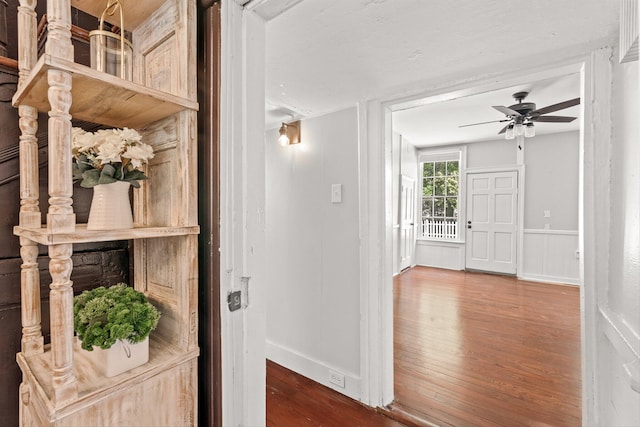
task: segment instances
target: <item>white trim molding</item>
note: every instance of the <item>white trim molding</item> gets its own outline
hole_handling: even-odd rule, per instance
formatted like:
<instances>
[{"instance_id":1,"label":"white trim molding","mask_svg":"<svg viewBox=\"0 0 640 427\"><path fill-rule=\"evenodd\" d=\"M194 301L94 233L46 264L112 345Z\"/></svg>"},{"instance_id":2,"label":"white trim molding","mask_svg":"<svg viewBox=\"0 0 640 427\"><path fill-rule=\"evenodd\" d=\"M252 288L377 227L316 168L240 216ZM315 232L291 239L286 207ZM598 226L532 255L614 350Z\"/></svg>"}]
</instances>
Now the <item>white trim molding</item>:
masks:
<instances>
[{"instance_id":1,"label":"white trim molding","mask_svg":"<svg viewBox=\"0 0 640 427\"><path fill-rule=\"evenodd\" d=\"M599 307L600 322L604 333L612 345L619 357L623 362L622 368L626 375L626 379L631 389L640 394L640 337L636 331L618 315L610 309Z\"/></svg>"},{"instance_id":2,"label":"white trim molding","mask_svg":"<svg viewBox=\"0 0 640 427\"><path fill-rule=\"evenodd\" d=\"M354 374L326 364L313 358L288 348L267 340L266 345L266 357L270 360L310 379L349 397L355 400L359 400L361 396L360 378ZM344 387L341 387L329 381L331 371L344 375Z\"/></svg>"},{"instance_id":3,"label":"white trim molding","mask_svg":"<svg viewBox=\"0 0 640 427\"><path fill-rule=\"evenodd\" d=\"M221 65L220 131L220 283L222 422L225 426L250 426L263 425L266 417L265 354L266 283L265 270L265 225L264 221L265 197L264 99L265 23L259 15L247 11L234 2L226 1L221 5ZM237 290L243 291L243 309L230 313L226 303L228 293ZM251 291L250 304L247 296L249 287Z\"/></svg>"},{"instance_id":4,"label":"white trim molding","mask_svg":"<svg viewBox=\"0 0 640 427\"><path fill-rule=\"evenodd\" d=\"M620 0L620 18L619 41L619 59L620 63L630 62L638 60L639 54L639 33L638 0Z\"/></svg>"},{"instance_id":5,"label":"white trim molding","mask_svg":"<svg viewBox=\"0 0 640 427\"><path fill-rule=\"evenodd\" d=\"M610 48L603 48L595 51L585 58L581 71L581 118L579 184L579 235L580 267L582 283L581 298L582 372L582 422L584 426L600 425L600 414L602 400L608 397L599 395L602 374L599 364L599 357L601 353L602 333L599 324L598 306L601 300L606 302L609 276L609 262L610 199L609 188L610 183L611 133L612 59L613 55Z\"/></svg>"},{"instance_id":6,"label":"white trim molding","mask_svg":"<svg viewBox=\"0 0 640 427\"><path fill-rule=\"evenodd\" d=\"M545 65L540 66L539 58L534 62L514 64L510 70L455 81L451 79L403 88L394 95L360 103L360 146L361 280L361 355L362 401L372 406L385 406L393 401L393 302L391 260L391 239L393 223L389 214L391 195L390 163L386 158L391 146L386 132L391 133L390 120L391 111L466 96L557 76L580 72L582 77L581 90L582 121L580 171L580 270L584 285L581 293L583 390L583 425L597 425L597 407L595 382L597 378L597 314L596 283L607 283L606 268L597 256L608 249L606 242L607 231L597 231L602 227L608 227L608 218L604 212L610 204L598 196L608 193L607 177L595 172L601 167L607 170L608 152L600 153L610 141L611 49L604 48L591 52L586 49L547 55Z\"/></svg>"}]
</instances>

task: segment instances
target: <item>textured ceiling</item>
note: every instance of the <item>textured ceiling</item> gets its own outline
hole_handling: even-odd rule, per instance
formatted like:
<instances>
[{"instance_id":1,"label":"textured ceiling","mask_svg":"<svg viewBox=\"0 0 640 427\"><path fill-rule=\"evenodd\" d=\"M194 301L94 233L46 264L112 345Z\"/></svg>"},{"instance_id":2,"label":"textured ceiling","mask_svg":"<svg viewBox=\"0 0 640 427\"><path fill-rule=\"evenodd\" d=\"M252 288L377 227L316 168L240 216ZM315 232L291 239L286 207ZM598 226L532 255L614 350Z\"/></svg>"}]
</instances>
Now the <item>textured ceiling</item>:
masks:
<instances>
[{"instance_id":1,"label":"textured ceiling","mask_svg":"<svg viewBox=\"0 0 640 427\"><path fill-rule=\"evenodd\" d=\"M502 64L517 64L535 58L543 58L548 51L571 51L572 47L599 46L606 40L613 40L618 30L618 0L509 0L457 0L453 2L449 0L304 0L267 23L266 52L267 125L272 127L290 114L300 117L314 116L353 105L359 101L375 98L394 89L413 83L427 82L454 76L472 77L483 70L499 70ZM501 96L498 105L511 105L510 96ZM542 107L546 101L533 100ZM470 117L462 122L473 122L475 118Z\"/></svg>"}]
</instances>

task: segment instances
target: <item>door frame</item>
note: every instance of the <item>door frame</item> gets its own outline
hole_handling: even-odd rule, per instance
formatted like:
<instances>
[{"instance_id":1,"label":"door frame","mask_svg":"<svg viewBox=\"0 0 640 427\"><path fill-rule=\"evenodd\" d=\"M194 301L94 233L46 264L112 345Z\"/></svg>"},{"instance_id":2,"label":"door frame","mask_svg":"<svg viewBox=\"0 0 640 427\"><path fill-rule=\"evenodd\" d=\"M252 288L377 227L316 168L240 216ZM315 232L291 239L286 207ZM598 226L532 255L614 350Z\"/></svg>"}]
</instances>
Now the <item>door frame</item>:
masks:
<instances>
[{"instance_id":1,"label":"door frame","mask_svg":"<svg viewBox=\"0 0 640 427\"><path fill-rule=\"evenodd\" d=\"M198 88L198 100L200 107L198 118L198 208L198 213L201 230L198 249L199 285L198 299L200 356L198 360L198 420L201 425L222 425L221 344L220 334L221 330L220 302L219 215L220 209L219 146L220 52L220 4L212 2L200 2L198 10Z\"/></svg>"},{"instance_id":2,"label":"door frame","mask_svg":"<svg viewBox=\"0 0 640 427\"><path fill-rule=\"evenodd\" d=\"M476 73L476 77L462 76L456 82L449 76L444 80L402 88L394 94L358 103L359 129L360 234L362 243L360 252L361 328L361 373L362 401L370 406L383 407L393 402L393 303L391 185L389 173L392 169L389 156L391 144L391 113L395 109L452 99L531 81L577 72L581 74L581 100L579 227L580 270L581 282L582 390L582 421L585 426L597 424L597 348L598 284L607 285L608 267L605 262L598 264L598 254L608 253L608 230L601 230L596 224L608 223L607 203L595 203L610 198L608 188L611 130L611 93L612 73L610 60L613 56L611 49L604 42L601 48L586 46L582 52L567 49L513 63L511 69L503 66L501 72Z\"/></svg>"},{"instance_id":3,"label":"door frame","mask_svg":"<svg viewBox=\"0 0 640 427\"><path fill-rule=\"evenodd\" d=\"M466 201L469 189L467 187L467 175L471 174L509 172L516 172L517 176L517 189L518 203L516 245L516 275L519 279L522 275L523 259L524 219L525 182L525 164L517 164L502 167L478 168L471 168L463 170L461 174L461 180L465 182L463 199L465 199L464 209L465 209L462 219L461 225L465 227L468 207ZM469 247L466 237L466 227L465 230L465 268L466 266L466 253Z\"/></svg>"},{"instance_id":4,"label":"door frame","mask_svg":"<svg viewBox=\"0 0 640 427\"><path fill-rule=\"evenodd\" d=\"M265 148L264 144L265 60L265 19L245 5L246 1L221 1L220 140L219 150L220 262L219 271L220 283L219 294L221 329L222 426L251 426L264 425L266 417L266 342L265 321L266 317L265 232ZM232 312L227 305L228 294L241 291L241 308Z\"/></svg>"}]
</instances>

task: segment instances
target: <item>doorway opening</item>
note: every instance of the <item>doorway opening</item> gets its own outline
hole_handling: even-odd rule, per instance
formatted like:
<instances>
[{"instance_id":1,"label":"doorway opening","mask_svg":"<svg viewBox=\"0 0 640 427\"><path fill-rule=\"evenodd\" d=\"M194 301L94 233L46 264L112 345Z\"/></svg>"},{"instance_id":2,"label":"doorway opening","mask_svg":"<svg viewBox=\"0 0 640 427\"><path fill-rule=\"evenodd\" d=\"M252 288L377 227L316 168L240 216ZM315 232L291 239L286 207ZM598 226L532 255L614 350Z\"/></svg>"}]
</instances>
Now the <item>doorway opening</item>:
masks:
<instances>
[{"instance_id":1,"label":"doorway opening","mask_svg":"<svg viewBox=\"0 0 640 427\"><path fill-rule=\"evenodd\" d=\"M417 221L414 265L455 270L479 270L511 275L536 281L577 285L581 284L580 243L580 225L581 207L578 200L583 178L580 174L580 151L583 143L582 120L576 120L580 125L567 131L544 132L541 125L536 138L519 137L514 141L504 140L504 135L481 136L479 142L462 139L446 141L440 140L428 147L417 149L417 159L440 153L450 147L465 147L465 168L459 172L459 182L450 194L446 178L444 188L438 189L437 178L426 173L427 162L417 161L418 192L416 216ZM441 105L446 101L469 101L496 93L528 91L542 93L546 84L554 94L558 94L558 80L571 80L573 93L578 99L583 91L579 65L542 72L519 81L510 80L508 84L482 86L454 91L424 98L387 104L387 117L384 134L388 140L398 134L410 140L400 126L396 127L396 116L411 109ZM553 167L540 169L540 162L557 157L553 140L569 148L559 156L573 161L571 172L571 186L553 185ZM447 219L449 214L458 232L438 239L425 234L426 224L433 224L433 217ZM480 277L492 281L513 280L513 285L523 290L527 286L537 287L536 283L519 282L514 278L503 278L481 274L459 273L454 282ZM570 303L578 306L576 329L578 352L572 355L576 364L580 366L580 314L578 297ZM392 375L381 381L388 396L400 396ZM555 285L541 285L548 291L567 293L568 288ZM399 273L395 261L401 249L397 249L393 240L393 275ZM464 329L459 325L440 325L456 332L459 339ZM396 293L388 292L386 296L394 295L394 319L402 314L395 311L399 306ZM445 386L460 393L460 385L452 382ZM404 278L397 276L394 285L394 292ZM576 107L567 116L584 111L581 107ZM394 354L394 369L401 365ZM436 270L436 277L449 272ZM558 251L562 252L564 261L558 260ZM581 394L579 380L577 386L579 402ZM541 101L539 107L553 103ZM499 103L485 105L488 110ZM456 196L455 202L446 199L450 196ZM408 273L420 276L424 271ZM405 204L401 199L396 206L400 207ZM569 292L580 293L579 288ZM521 85L522 81L535 82ZM438 351L432 346L429 351ZM385 349L389 342L382 344Z\"/></svg>"}]
</instances>

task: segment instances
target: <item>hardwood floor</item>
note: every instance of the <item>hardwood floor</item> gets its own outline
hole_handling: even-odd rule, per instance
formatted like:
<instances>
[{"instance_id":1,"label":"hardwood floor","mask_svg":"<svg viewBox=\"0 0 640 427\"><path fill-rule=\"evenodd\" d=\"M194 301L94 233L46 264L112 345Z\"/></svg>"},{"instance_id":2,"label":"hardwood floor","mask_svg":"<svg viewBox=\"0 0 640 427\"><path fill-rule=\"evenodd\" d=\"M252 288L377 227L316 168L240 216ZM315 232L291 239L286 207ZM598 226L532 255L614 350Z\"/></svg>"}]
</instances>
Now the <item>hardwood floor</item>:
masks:
<instances>
[{"instance_id":1,"label":"hardwood floor","mask_svg":"<svg viewBox=\"0 0 640 427\"><path fill-rule=\"evenodd\" d=\"M398 276L394 283L395 381L396 400L391 411L405 411L436 425L461 427L518 426L579 426L581 422L580 288L521 281L511 277L416 267Z\"/></svg>"},{"instance_id":2,"label":"hardwood floor","mask_svg":"<svg viewBox=\"0 0 640 427\"><path fill-rule=\"evenodd\" d=\"M285 368L267 360L267 388L266 392L267 418L267 427L387 427L402 427L403 425L337 392Z\"/></svg>"}]
</instances>

